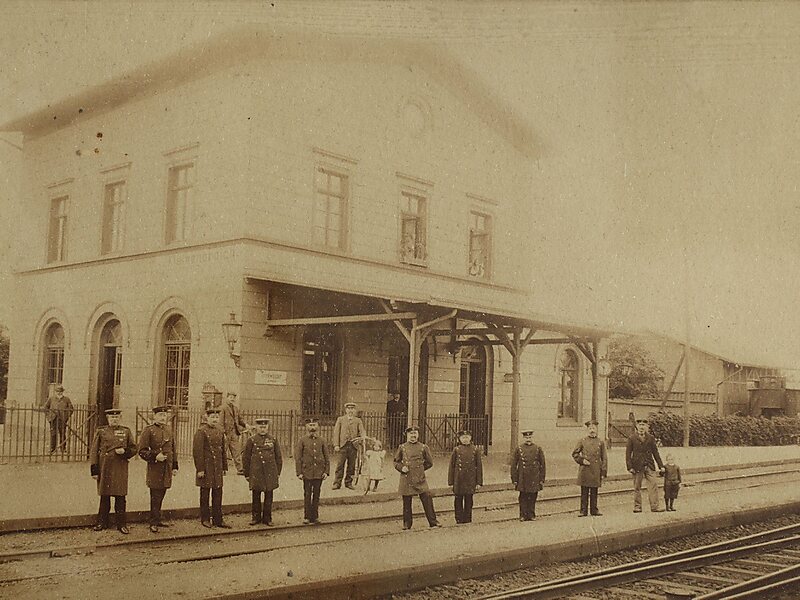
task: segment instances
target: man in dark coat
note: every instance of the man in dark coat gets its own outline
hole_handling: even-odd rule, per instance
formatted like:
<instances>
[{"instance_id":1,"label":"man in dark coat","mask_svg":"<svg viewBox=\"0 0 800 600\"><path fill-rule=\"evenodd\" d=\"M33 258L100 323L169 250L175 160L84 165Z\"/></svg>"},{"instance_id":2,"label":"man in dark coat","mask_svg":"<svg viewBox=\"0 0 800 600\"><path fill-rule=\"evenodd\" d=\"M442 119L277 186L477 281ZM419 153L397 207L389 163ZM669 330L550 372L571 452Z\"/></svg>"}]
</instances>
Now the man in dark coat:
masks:
<instances>
[{"instance_id":1,"label":"man in dark coat","mask_svg":"<svg viewBox=\"0 0 800 600\"><path fill-rule=\"evenodd\" d=\"M448 485L453 487L456 523L470 523L472 519L473 495L483 484L483 476L481 452L472 443L471 431L466 430L458 432L459 444L454 448L451 458L448 473Z\"/></svg>"},{"instance_id":2,"label":"man in dark coat","mask_svg":"<svg viewBox=\"0 0 800 600\"><path fill-rule=\"evenodd\" d=\"M598 489L602 484L602 479L607 477L608 460L605 445L598 437L598 421L590 420L585 423L588 435L579 441L572 453L572 457L578 465L578 478L577 482L581 489L580 511L579 516L584 517L591 511L591 516L602 516L597 505Z\"/></svg>"},{"instance_id":3,"label":"man in dark coat","mask_svg":"<svg viewBox=\"0 0 800 600\"><path fill-rule=\"evenodd\" d=\"M252 520L249 525L257 525L261 523L272 526L272 515L273 493L279 486L279 478L282 468L282 456L280 446L277 439L268 433L270 418L256 418L256 433L248 439L245 444L242 456L244 475L248 481L252 496ZM264 495L263 512L262 508L262 494Z\"/></svg>"},{"instance_id":4,"label":"man in dark coat","mask_svg":"<svg viewBox=\"0 0 800 600\"><path fill-rule=\"evenodd\" d=\"M131 429L121 425L121 411L117 409L107 409L105 413L109 425L97 427L90 451L90 474L97 482L97 489L100 501L97 523L93 530L98 531L108 528L111 501L113 495L117 529L124 534L129 534L126 519L126 498L128 486L128 462L136 453L136 445Z\"/></svg>"},{"instance_id":5,"label":"man in dark coat","mask_svg":"<svg viewBox=\"0 0 800 600\"><path fill-rule=\"evenodd\" d=\"M633 475L634 483L634 513L642 513L641 487L643 478L647 484L649 501L651 512L663 512L663 509L659 508L657 474L655 468L657 463L660 472L663 472L663 463L658 450L655 439L648 431L648 420L637 420L637 431L628 441L626 451L626 468Z\"/></svg>"},{"instance_id":6,"label":"man in dark coat","mask_svg":"<svg viewBox=\"0 0 800 600\"><path fill-rule=\"evenodd\" d=\"M426 479L425 471L433 467L433 460L429 448L419 441L419 429L414 425L405 430L407 441L399 446L394 457L394 467L400 473L399 484L399 491L403 500L403 530L410 530L413 524L413 517L411 503L413 495L419 495L427 519L430 527L440 527L435 512L433 502Z\"/></svg>"},{"instance_id":7,"label":"man in dark coat","mask_svg":"<svg viewBox=\"0 0 800 600\"><path fill-rule=\"evenodd\" d=\"M304 493L304 524L315 524L319 522L318 511L322 481L328 477L330 472L330 463L328 451L324 441L319 436L319 422L315 419L311 418L306 421L306 435L297 442L295 453L295 465L297 477L303 481Z\"/></svg>"},{"instance_id":8,"label":"man in dark coat","mask_svg":"<svg viewBox=\"0 0 800 600\"><path fill-rule=\"evenodd\" d=\"M139 456L147 462L146 479L146 484L150 492L150 512L149 517L150 531L158 534L158 527L169 527L161 518L161 507L167 490L171 487L173 475L177 473L178 464L172 429L168 424L169 412L169 406L157 406L152 409L153 415L153 423L144 428L139 438L138 451Z\"/></svg>"},{"instance_id":9,"label":"man in dark coat","mask_svg":"<svg viewBox=\"0 0 800 600\"><path fill-rule=\"evenodd\" d=\"M523 443L516 448L512 456L511 471L512 482L519 493L520 521L529 521L535 519L535 507L539 491L542 490L546 475L546 466L544 453L540 447L533 442L533 429L522 430Z\"/></svg>"},{"instance_id":10,"label":"man in dark coat","mask_svg":"<svg viewBox=\"0 0 800 600\"><path fill-rule=\"evenodd\" d=\"M62 453L66 452L67 448L67 432L68 422L74 409L70 398L64 395L64 388L61 384L55 387L55 397L49 397L44 406L50 427L50 454L54 453L56 449L58 439L58 445Z\"/></svg>"},{"instance_id":11,"label":"man in dark coat","mask_svg":"<svg viewBox=\"0 0 800 600\"><path fill-rule=\"evenodd\" d=\"M225 436L223 430L218 427L220 411L218 408L211 408L206 411L207 422L200 426L194 437L193 444L193 455L196 471L196 484L200 489L200 519L203 526L209 528L213 526L227 529L231 527L223 522L222 509L222 501L224 477L227 473L228 464L225 449ZM209 494L211 498L211 507L209 510Z\"/></svg>"}]
</instances>

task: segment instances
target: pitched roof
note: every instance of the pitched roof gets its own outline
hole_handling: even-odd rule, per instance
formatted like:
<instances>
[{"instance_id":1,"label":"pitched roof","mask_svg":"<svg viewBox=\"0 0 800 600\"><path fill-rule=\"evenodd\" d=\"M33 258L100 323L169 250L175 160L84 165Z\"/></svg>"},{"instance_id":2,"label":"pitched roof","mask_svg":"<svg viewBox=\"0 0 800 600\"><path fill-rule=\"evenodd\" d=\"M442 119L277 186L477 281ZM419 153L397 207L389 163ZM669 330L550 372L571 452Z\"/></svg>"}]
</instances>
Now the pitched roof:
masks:
<instances>
[{"instance_id":1,"label":"pitched roof","mask_svg":"<svg viewBox=\"0 0 800 600\"><path fill-rule=\"evenodd\" d=\"M467 105L478 117L504 137L525 156L536 157L539 150L532 127L478 77L444 48L432 40L412 41L350 36L313 34L286 31L277 33L265 26L250 25L237 27L132 70L120 76L102 82L0 125L0 131L20 131L33 137L68 125L78 120L122 105L134 98L152 94L166 87L171 87L254 59L331 60L363 61L420 66Z\"/></svg>"}]
</instances>

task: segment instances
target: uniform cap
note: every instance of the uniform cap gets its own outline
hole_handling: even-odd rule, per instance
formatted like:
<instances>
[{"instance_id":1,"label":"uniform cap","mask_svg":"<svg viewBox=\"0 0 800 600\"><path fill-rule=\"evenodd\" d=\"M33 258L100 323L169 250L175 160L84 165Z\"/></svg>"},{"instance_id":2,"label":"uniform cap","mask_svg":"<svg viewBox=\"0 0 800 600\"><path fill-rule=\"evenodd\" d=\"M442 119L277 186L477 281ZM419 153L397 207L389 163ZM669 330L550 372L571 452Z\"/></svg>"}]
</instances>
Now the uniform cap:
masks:
<instances>
[{"instance_id":1,"label":"uniform cap","mask_svg":"<svg viewBox=\"0 0 800 600\"><path fill-rule=\"evenodd\" d=\"M305 424L318 424L319 422L320 421L316 418L308 418L305 420Z\"/></svg>"},{"instance_id":2,"label":"uniform cap","mask_svg":"<svg viewBox=\"0 0 800 600\"><path fill-rule=\"evenodd\" d=\"M254 422L258 425L266 425L270 423L272 421L268 418L256 418Z\"/></svg>"},{"instance_id":3,"label":"uniform cap","mask_svg":"<svg viewBox=\"0 0 800 600\"><path fill-rule=\"evenodd\" d=\"M646 419L640 419L636 420L637 425L638 424L641 423L648 424L648 420Z\"/></svg>"},{"instance_id":4,"label":"uniform cap","mask_svg":"<svg viewBox=\"0 0 800 600\"><path fill-rule=\"evenodd\" d=\"M416 426L410 426L405 429L405 433L406 433L415 432L413 431L419 432L419 428Z\"/></svg>"},{"instance_id":5,"label":"uniform cap","mask_svg":"<svg viewBox=\"0 0 800 600\"><path fill-rule=\"evenodd\" d=\"M156 406L152 408L152 412L155 414L169 411L169 407L165 405L159 405L161 406Z\"/></svg>"},{"instance_id":6,"label":"uniform cap","mask_svg":"<svg viewBox=\"0 0 800 600\"><path fill-rule=\"evenodd\" d=\"M585 422L585 426L595 425L599 425L599 422L596 420L589 420Z\"/></svg>"},{"instance_id":7,"label":"uniform cap","mask_svg":"<svg viewBox=\"0 0 800 600\"><path fill-rule=\"evenodd\" d=\"M115 408L117 409L113 408L112 409L108 409L104 411L106 415L120 415L122 411L120 410L122 409Z\"/></svg>"},{"instance_id":8,"label":"uniform cap","mask_svg":"<svg viewBox=\"0 0 800 600\"><path fill-rule=\"evenodd\" d=\"M529 436L534 434L533 429L525 429L521 431L521 434L524 436Z\"/></svg>"},{"instance_id":9,"label":"uniform cap","mask_svg":"<svg viewBox=\"0 0 800 600\"><path fill-rule=\"evenodd\" d=\"M59 385L55 387L55 391L58 392L62 392L66 389L61 385Z\"/></svg>"},{"instance_id":10,"label":"uniform cap","mask_svg":"<svg viewBox=\"0 0 800 600\"><path fill-rule=\"evenodd\" d=\"M206 414L209 415L214 414L218 414L221 412L219 408L215 408L214 407L206 409Z\"/></svg>"},{"instance_id":11,"label":"uniform cap","mask_svg":"<svg viewBox=\"0 0 800 600\"><path fill-rule=\"evenodd\" d=\"M473 434L468 430L462 430L457 433L457 435L460 437L466 435L470 436Z\"/></svg>"},{"instance_id":12,"label":"uniform cap","mask_svg":"<svg viewBox=\"0 0 800 600\"><path fill-rule=\"evenodd\" d=\"M356 407L356 403L354 402L348 402L344 404L345 409L346 408L354 408Z\"/></svg>"}]
</instances>

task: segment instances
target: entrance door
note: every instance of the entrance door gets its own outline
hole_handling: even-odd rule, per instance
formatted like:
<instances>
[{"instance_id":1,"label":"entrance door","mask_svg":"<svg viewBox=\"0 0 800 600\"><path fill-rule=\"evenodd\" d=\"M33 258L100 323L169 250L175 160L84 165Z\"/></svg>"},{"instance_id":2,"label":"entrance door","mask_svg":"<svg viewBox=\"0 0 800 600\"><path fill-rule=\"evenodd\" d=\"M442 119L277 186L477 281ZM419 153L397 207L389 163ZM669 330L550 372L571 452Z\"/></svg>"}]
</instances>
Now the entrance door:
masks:
<instances>
[{"instance_id":1,"label":"entrance door","mask_svg":"<svg viewBox=\"0 0 800 600\"><path fill-rule=\"evenodd\" d=\"M98 415L101 423L106 423L104 411L117 406L119 398L119 387L121 382L122 354L120 350L121 344L121 326L118 320L112 319L103 328L100 339L97 397L96 401L98 410Z\"/></svg>"},{"instance_id":2,"label":"entrance door","mask_svg":"<svg viewBox=\"0 0 800 600\"><path fill-rule=\"evenodd\" d=\"M483 424L486 411L486 354L484 348L480 346L462 347L461 363L459 412L467 417L465 427L472 432L474 444L482 445L486 443L487 433Z\"/></svg>"},{"instance_id":3,"label":"entrance door","mask_svg":"<svg viewBox=\"0 0 800 600\"><path fill-rule=\"evenodd\" d=\"M338 358L339 353L335 334L331 331L312 330L307 332L304 337L302 369L302 410L305 415L328 416L336 414Z\"/></svg>"}]
</instances>

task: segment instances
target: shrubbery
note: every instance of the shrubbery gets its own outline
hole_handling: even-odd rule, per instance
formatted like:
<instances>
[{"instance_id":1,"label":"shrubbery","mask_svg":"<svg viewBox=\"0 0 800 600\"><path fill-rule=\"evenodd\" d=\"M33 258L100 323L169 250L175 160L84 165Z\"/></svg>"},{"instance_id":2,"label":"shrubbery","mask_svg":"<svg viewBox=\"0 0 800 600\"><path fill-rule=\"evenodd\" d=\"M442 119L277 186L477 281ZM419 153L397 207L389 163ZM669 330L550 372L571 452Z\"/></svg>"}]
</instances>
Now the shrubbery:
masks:
<instances>
[{"instance_id":1,"label":"shrubbery","mask_svg":"<svg viewBox=\"0 0 800 600\"><path fill-rule=\"evenodd\" d=\"M730 416L722 418L715 415L690 415L690 446L763 446L789 444L792 436L800 435L800 418L780 417L769 419L760 417ZM683 442L683 430L684 420L682 415L664 412L650 414L649 419L651 433L665 446L681 446Z\"/></svg>"}]
</instances>

